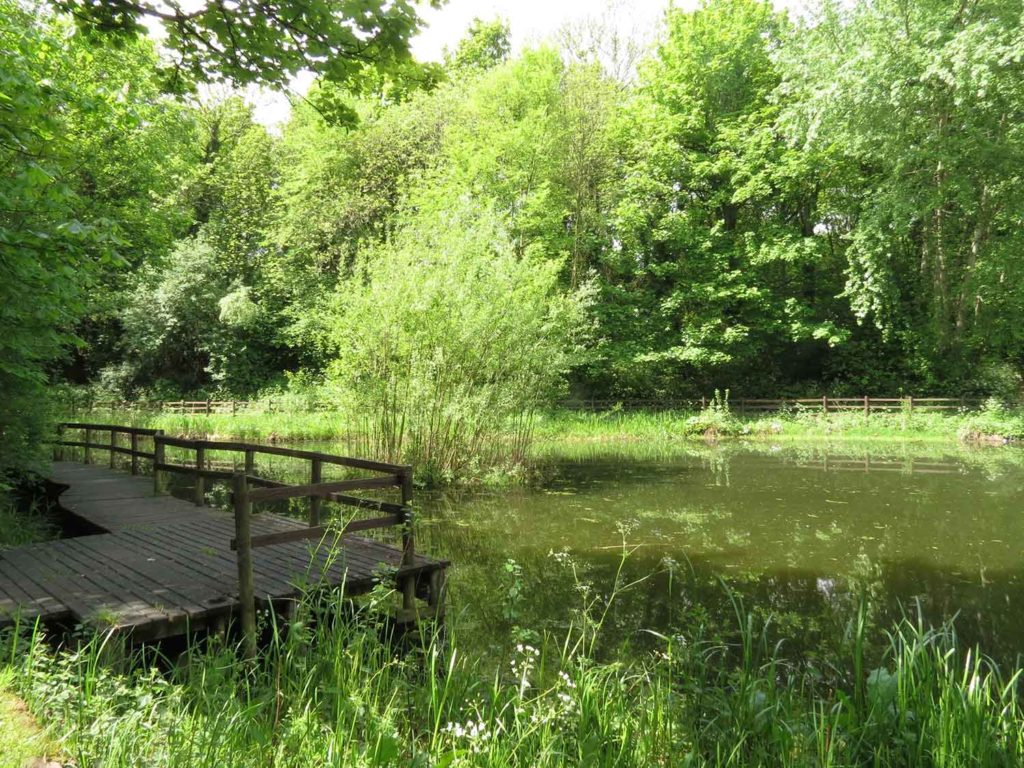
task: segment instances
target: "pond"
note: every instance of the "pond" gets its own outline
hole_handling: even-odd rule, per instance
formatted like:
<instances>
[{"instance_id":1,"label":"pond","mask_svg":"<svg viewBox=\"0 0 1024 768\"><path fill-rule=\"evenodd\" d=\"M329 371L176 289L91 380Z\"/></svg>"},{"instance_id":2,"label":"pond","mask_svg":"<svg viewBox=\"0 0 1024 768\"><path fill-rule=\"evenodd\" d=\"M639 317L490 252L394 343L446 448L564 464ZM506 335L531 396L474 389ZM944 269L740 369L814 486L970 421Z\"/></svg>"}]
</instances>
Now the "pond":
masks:
<instances>
[{"instance_id":1,"label":"pond","mask_svg":"<svg viewBox=\"0 0 1024 768\"><path fill-rule=\"evenodd\" d=\"M466 494L420 492L420 550L453 560L449 608L474 635L498 646L515 626L539 631L564 629L586 599L608 595L615 583L631 585L614 600L604 628L605 647L631 648L650 644L653 630L664 634L685 626L735 627L737 602L744 611L773 616L773 627L790 645L809 652L838 634L854 614L861 595L866 595L877 627L888 627L906 612L936 625L955 616L959 635L1000 660L1013 663L1022 649L1024 615L1024 451L1018 448L963 450L912 446L735 445L657 448L629 444L558 447L547 452L548 479L540 488Z\"/></svg>"}]
</instances>

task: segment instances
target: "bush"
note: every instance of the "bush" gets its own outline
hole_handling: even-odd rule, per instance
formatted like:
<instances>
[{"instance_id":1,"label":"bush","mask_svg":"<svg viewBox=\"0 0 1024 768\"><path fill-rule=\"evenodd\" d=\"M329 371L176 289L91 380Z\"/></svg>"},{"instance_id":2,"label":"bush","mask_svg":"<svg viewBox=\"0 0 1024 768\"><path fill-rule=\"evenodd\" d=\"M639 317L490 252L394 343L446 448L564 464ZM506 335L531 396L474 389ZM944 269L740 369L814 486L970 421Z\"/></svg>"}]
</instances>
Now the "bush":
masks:
<instances>
[{"instance_id":1,"label":"bush","mask_svg":"<svg viewBox=\"0 0 1024 768\"><path fill-rule=\"evenodd\" d=\"M531 436L532 412L557 394L563 375L577 356L585 296L558 290L559 263L531 254L517 255L497 214L463 199L453 209L421 199L419 209L406 217L390 244L365 253L353 278L340 286L330 326L337 357L329 370L329 386L365 443L362 449L387 460L414 461L423 474L449 480L478 475L496 467L522 468Z\"/></svg>"}]
</instances>

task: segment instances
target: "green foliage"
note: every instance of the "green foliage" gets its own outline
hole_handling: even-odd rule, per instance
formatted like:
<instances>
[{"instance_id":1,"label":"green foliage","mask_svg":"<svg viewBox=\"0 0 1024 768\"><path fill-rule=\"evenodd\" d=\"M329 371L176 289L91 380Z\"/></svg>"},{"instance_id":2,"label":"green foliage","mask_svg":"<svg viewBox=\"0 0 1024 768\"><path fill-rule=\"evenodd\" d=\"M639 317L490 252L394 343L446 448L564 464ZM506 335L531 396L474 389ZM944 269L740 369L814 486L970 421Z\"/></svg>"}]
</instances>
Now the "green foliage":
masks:
<instances>
[{"instance_id":1,"label":"green foliage","mask_svg":"<svg viewBox=\"0 0 1024 768\"><path fill-rule=\"evenodd\" d=\"M498 262L538 265L554 293L588 291L586 353L567 361L555 352L534 406L563 385L579 397L684 398L726 386L739 396L855 391L1019 396L1024 359L1020 262L1022 59L1021 0L987 0L961 6L936 0L820 2L810 20L791 20L762 0L709 0L694 10L668 9L659 43L630 74L570 33L564 51L545 46L511 57L506 23L477 21L443 67L420 66L402 52L418 21L408 5L309 7L294 21L288 5L243 4L252 24L225 19L215 3L177 14L148 4L66 2L77 22L42 8L5 4L0 137L2 364L0 467L27 467L46 425L42 389L50 376L124 395L253 394L288 383L309 389L340 369L337 296L371 295L390 254L408 249L410 220L437 218L441 209L486 211L510 249ZM254 123L252 109L234 94L200 102L170 99L163 90L170 72L137 26L145 18L166 22L182 79L279 83L308 57L321 77L277 136ZM410 272L435 292L434 278L474 282L475 275L416 259ZM450 335L466 337L475 321L469 312L451 317ZM288 20L312 38L278 48ZM346 46L365 24L369 30L359 62ZM502 376L509 403L520 401L512 376ZM404 279L409 298L420 289Z\"/></svg>"},{"instance_id":2,"label":"green foliage","mask_svg":"<svg viewBox=\"0 0 1024 768\"><path fill-rule=\"evenodd\" d=\"M1024 158L1016 121L1008 118L1024 107L1020 2L1012 0L963 4L918 0L910 3L885 2L823 3L821 23L796 33L782 52L785 76L780 91L787 96L780 124L799 148L829 159L829 174L822 177L820 220L827 230L826 239L845 253L845 295L859 320L872 322L892 348L909 358L907 367L928 383L971 378L974 368L984 361L1021 360L1019 269L1021 189L1017 181Z\"/></svg>"},{"instance_id":3,"label":"green foliage","mask_svg":"<svg viewBox=\"0 0 1024 768\"><path fill-rule=\"evenodd\" d=\"M497 19L487 22L474 18L465 37L454 50L446 55L447 66L457 74L488 69L505 61L509 58L511 50L510 35L510 28L507 22Z\"/></svg>"},{"instance_id":4,"label":"green foliage","mask_svg":"<svg viewBox=\"0 0 1024 768\"><path fill-rule=\"evenodd\" d=\"M181 91L193 81L212 82L228 80L238 84L264 83L284 87L300 70L308 69L339 83L359 75L368 62L384 70L395 67L408 59L408 43L421 24L416 8L410 3L367 3L360 0L334 1L285 0L271 3L263 0L243 0L227 8L222 3L208 2L188 11L150 1L90 3L82 0L56 0L56 6L73 15L80 28L93 37L112 37L117 45L146 33L145 21L158 22L167 34L165 44L175 61L166 71L167 85Z\"/></svg>"},{"instance_id":5,"label":"green foliage","mask_svg":"<svg viewBox=\"0 0 1024 768\"><path fill-rule=\"evenodd\" d=\"M115 105L116 96L105 83L80 82L65 75L69 60L82 53L65 35L64 25L54 19L37 19L28 7L5 0L0 6L0 46L5 52L0 74L0 392L0 484L11 474L37 465L47 429L46 370L74 340L73 325L86 311L85 293L99 268L113 261L114 230L102 215L88 209L73 183L80 145L76 132L80 127L107 120L122 128L123 112Z\"/></svg>"},{"instance_id":6,"label":"green foliage","mask_svg":"<svg viewBox=\"0 0 1024 768\"><path fill-rule=\"evenodd\" d=\"M600 605L583 605L564 634L532 645L511 640L491 658L475 655L456 631L446 639L425 631L419 653L400 652L372 618L387 597L382 591L355 624L309 599L288 623L268 626L269 641L258 659L249 664L219 641L190 647L181 664L165 672L124 651L116 640L98 635L56 652L41 635L5 638L1 682L12 687L63 736L60 747L78 765L133 766L152 763L171 767L213 763L231 768L321 766L643 766L667 764L729 768L744 766L1014 766L1024 759L1023 713L1019 696L1020 670L1003 671L972 648L963 648L950 629L930 630L905 621L893 629L885 652L875 662L865 656L866 621L852 622L835 667L790 665L770 642L767 624L737 607L737 626L720 640L698 625L675 637L657 637L657 651L631 661L599 662L583 639L603 630Z\"/></svg>"},{"instance_id":7,"label":"green foliage","mask_svg":"<svg viewBox=\"0 0 1024 768\"><path fill-rule=\"evenodd\" d=\"M404 217L389 244L368 251L351 278L338 286L335 312L327 321L335 360L328 372L340 404L367 441L367 450L383 459L415 461L425 475L451 479L474 474L491 465L523 462L531 412L547 401L574 360L581 323L582 296L562 294L557 283L559 263L536 256L517 257L501 220L490 209L428 193L418 198L416 208Z\"/></svg>"}]
</instances>

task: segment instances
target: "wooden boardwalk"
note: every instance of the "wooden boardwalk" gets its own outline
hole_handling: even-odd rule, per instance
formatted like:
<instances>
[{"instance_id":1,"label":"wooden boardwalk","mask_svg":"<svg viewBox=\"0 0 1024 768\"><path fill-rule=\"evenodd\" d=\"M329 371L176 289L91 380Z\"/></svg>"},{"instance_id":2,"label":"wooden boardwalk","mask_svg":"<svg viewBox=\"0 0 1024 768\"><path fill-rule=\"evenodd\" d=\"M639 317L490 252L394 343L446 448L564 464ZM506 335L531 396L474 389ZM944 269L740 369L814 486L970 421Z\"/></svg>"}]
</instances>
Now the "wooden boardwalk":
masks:
<instances>
[{"instance_id":1,"label":"wooden boardwalk","mask_svg":"<svg viewBox=\"0 0 1024 768\"><path fill-rule=\"evenodd\" d=\"M154 492L153 480L89 464L54 462L51 481L68 487L60 494L60 506L95 534L44 542L0 552L0 627L11 624L17 619L86 623L117 628L140 640L157 639L221 625L238 611L238 564L231 542L236 532L232 514ZM280 607L297 598L306 587L343 585L348 596L369 591L381 579L411 578L419 593L429 588L432 574L445 569L447 562L417 555L403 568L401 550L358 535L329 535L325 538L289 541L254 550L252 573L256 602ZM305 529L301 521L261 512L251 517L253 536Z\"/></svg>"}]
</instances>

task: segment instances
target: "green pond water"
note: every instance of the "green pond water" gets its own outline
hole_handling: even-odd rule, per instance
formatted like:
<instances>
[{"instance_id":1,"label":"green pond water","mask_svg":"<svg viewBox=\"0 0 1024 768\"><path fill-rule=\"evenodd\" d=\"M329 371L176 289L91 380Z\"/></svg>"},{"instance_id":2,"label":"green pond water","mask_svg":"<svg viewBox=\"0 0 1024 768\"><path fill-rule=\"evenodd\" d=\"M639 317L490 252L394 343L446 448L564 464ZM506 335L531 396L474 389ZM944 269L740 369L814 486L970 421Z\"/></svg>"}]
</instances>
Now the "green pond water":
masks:
<instances>
[{"instance_id":1,"label":"green pond water","mask_svg":"<svg viewBox=\"0 0 1024 768\"><path fill-rule=\"evenodd\" d=\"M959 634L998 659L1012 663L1024 649L1024 451L1016 447L968 451L902 446L726 446L657 450L638 444L554 448L546 459L548 479L540 488L469 494L419 493L419 549L453 560L449 608L462 623L497 646L515 626L556 632L567 625L585 598L610 594L625 547L630 553L621 570L620 583L636 582L613 602L605 628L606 645L642 646L651 643L650 629L664 633L699 623L735 627L734 599L741 599L745 610L772 616L780 637L808 651L836 636L853 614L860 595L867 594L877 626L889 626L905 612L936 624L955 617Z\"/></svg>"},{"instance_id":2,"label":"green pond water","mask_svg":"<svg viewBox=\"0 0 1024 768\"><path fill-rule=\"evenodd\" d=\"M617 583L626 585L612 604L603 629L601 650L612 655L657 644L654 633L693 635L696 627L725 635L736 626L736 601L744 612L771 618L771 636L797 655L830 654L866 595L878 642L902 615L918 616L934 626L954 618L959 636L1005 664L1024 660L1024 448L988 447L973 450L917 444L857 443L650 444L639 442L540 446L544 481L535 487L468 493L416 491L418 551L450 560L448 610L461 642L498 651L522 630L563 634L586 600L604 601ZM309 467L276 460L263 469L284 479L302 480ZM345 454L344 446L321 445L318 449ZM304 502L293 502L293 514L304 515Z\"/></svg>"}]
</instances>

